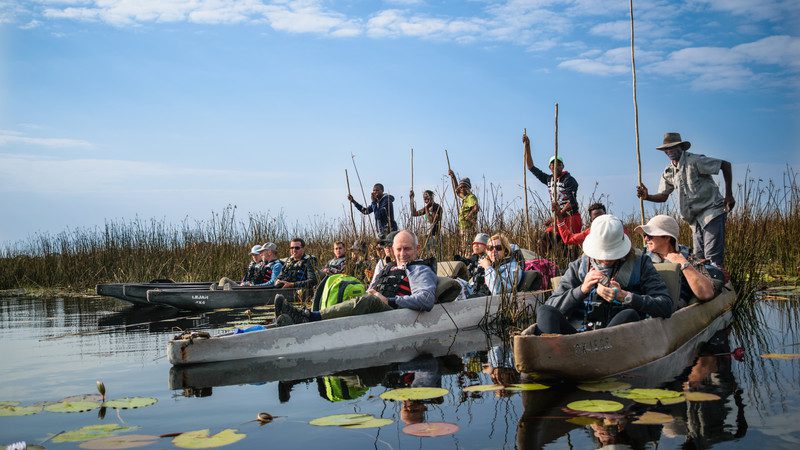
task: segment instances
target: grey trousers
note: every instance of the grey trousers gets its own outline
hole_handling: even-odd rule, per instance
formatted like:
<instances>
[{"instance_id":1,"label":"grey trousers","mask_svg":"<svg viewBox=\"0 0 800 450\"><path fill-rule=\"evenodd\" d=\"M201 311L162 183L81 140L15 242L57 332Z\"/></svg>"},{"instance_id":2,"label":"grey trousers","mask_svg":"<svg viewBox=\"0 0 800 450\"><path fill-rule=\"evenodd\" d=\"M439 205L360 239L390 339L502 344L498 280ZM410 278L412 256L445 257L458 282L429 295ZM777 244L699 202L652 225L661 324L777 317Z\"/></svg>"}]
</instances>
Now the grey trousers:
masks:
<instances>
[{"instance_id":1,"label":"grey trousers","mask_svg":"<svg viewBox=\"0 0 800 450\"><path fill-rule=\"evenodd\" d=\"M320 315L323 320L341 317L368 314L392 310L393 308L376 297L371 295L365 295L360 297L346 301L320 311Z\"/></svg>"},{"instance_id":2,"label":"grey trousers","mask_svg":"<svg viewBox=\"0 0 800 450\"><path fill-rule=\"evenodd\" d=\"M695 257L708 259L721 268L724 262L725 240L725 228L727 213L723 213L712 220L704 226L699 223L692 224L694 253Z\"/></svg>"}]
</instances>

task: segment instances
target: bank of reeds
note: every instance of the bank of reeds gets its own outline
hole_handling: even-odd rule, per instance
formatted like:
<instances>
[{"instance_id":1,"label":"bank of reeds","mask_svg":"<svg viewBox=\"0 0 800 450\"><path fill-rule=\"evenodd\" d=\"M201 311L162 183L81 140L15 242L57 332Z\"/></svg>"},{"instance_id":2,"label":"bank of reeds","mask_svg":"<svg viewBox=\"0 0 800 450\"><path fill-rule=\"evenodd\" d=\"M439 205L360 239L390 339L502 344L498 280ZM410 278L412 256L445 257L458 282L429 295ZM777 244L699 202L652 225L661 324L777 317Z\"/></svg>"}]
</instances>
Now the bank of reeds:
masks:
<instances>
[{"instance_id":1,"label":"bank of reeds","mask_svg":"<svg viewBox=\"0 0 800 450\"><path fill-rule=\"evenodd\" d=\"M339 239L350 245L355 239L374 241L371 237L370 216L357 221L355 231L346 211L341 218L312 217L307 223L288 223L283 215L250 214L243 218L237 216L236 207L231 206L205 220L185 220L177 224L154 219L140 219L108 221L102 227L70 229L57 234L37 234L24 241L5 244L0 250L0 289L23 288L58 288L77 291L93 287L96 283L144 281L157 278L170 278L176 281L197 281L214 280L223 276L239 278L248 262L248 249L253 245L271 241L278 244L281 255L286 257L289 239L301 236L307 243L307 252L317 256L321 263L332 257L332 243ZM747 297L763 282L765 274L781 276L797 275L800 253L796 250L800 237L800 192L795 171L788 169L781 184L746 178L739 186L737 207L728 219L726 265L740 294ZM475 191L481 201L478 228L489 233L502 231L513 242L536 251L555 262L563 269L576 252L553 251L539 246L543 236L544 223L549 217L548 201L530 192L530 230L526 227L524 210L519 207L519 197L505 200L500 187L485 183ZM437 198L445 210L440 258L448 261L458 252L463 252L456 226L457 211L453 195L446 181L437 192ZM401 227L412 228L425 242L423 217L411 219L409 204L398 195L396 217ZM691 230L682 222L681 243L691 244ZM638 214L631 214L627 219L631 233L638 221ZM636 234L631 234L636 246L643 244ZM662 208L661 212L676 214Z\"/></svg>"}]
</instances>

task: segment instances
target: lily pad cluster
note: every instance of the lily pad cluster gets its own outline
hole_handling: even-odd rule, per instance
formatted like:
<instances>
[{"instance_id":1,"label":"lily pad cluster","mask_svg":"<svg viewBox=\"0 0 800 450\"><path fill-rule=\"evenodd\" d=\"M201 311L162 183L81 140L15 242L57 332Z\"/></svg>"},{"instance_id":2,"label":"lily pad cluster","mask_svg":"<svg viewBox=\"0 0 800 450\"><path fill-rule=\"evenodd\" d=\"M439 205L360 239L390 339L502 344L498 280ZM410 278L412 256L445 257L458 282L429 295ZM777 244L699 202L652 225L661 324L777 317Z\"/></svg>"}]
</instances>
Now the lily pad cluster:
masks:
<instances>
[{"instance_id":1,"label":"lily pad cluster","mask_svg":"<svg viewBox=\"0 0 800 450\"><path fill-rule=\"evenodd\" d=\"M426 400L441 397L449 393L448 389L432 387L416 387L414 388L400 388L387 391L381 394L380 397L385 400L401 401L406 400Z\"/></svg>"},{"instance_id":2,"label":"lily pad cluster","mask_svg":"<svg viewBox=\"0 0 800 450\"><path fill-rule=\"evenodd\" d=\"M117 409L132 409L150 406L157 403L158 399L150 397L129 397L103 402L98 394L84 394L67 397L57 402L47 402L24 406L15 401L0 401L0 416L20 416L36 414L43 411L58 413L78 413L90 411L103 407Z\"/></svg>"},{"instance_id":3,"label":"lily pad cluster","mask_svg":"<svg viewBox=\"0 0 800 450\"><path fill-rule=\"evenodd\" d=\"M368 414L352 413L350 414L337 414L321 417L310 421L309 424L317 426L333 426L352 429L377 428L394 423L389 419L379 418Z\"/></svg>"},{"instance_id":4,"label":"lily pad cluster","mask_svg":"<svg viewBox=\"0 0 800 450\"><path fill-rule=\"evenodd\" d=\"M465 392L481 392L502 390L517 391L529 391L549 389L550 386L538 383L520 383L518 384L502 385L498 384L486 385L475 385L466 387L462 390Z\"/></svg>"}]
</instances>

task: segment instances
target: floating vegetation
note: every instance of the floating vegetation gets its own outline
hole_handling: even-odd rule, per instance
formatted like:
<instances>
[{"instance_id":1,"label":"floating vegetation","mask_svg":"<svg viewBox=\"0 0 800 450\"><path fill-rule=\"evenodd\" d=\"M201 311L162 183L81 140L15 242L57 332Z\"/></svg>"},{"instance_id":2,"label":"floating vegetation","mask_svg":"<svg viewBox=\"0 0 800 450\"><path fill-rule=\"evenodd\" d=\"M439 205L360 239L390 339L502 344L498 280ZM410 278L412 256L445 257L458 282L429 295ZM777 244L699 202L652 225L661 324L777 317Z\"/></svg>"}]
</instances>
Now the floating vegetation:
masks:
<instances>
[{"instance_id":1,"label":"floating vegetation","mask_svg":"<svg viewBox=\"0 0 800 450\"><path fill-rule=\"evenodd\" d=\"M512 384L505 387L506 390L515 391L528 391L543 390L551 388L549 386L537 383L525 383L523 384Z\"/></svg>"},{"instance_id":2,"label":"floating vegetation","mask_svg":"<svg viewBox=\"0 0 800 450\"><path fill-rule=\"evenodd\" d=\"M674 421L674 417L668 414L661 413L649 411L647 411L636 420L632 422L633 424L646 425L654 425L670 423Z\"/></svg>"},{"instance_id":3,"label":"floating vegetation","mask_svg":"<svg viewBox=\"0 0 800 450\"><path fill-rule=\"evenodd\" d=\"M392 400L396 401L409 400L426 400L441 397L449 393L448 389L429 387L419 387L415 388L401 388L388 391L381 394L380 397L385 400Z\"/></svg>"},{"instance_id":4,"label":"floating vegetation","mask_svg":"<svg viewBox=\"0 0 800 450\"><path fill-rule=\"evenodd\" d=\"M24 406L20 406L20 402L4 401L0 403L0 416L23 416L36 414L42 411L44 406L43 404Z\"/></svg>"},{"instance_id":5,"label":"floating vegetation","mask_svg":"<svg viewBox=\"0 0 800 450\"><path fill-rule=\"evenodd\" d=\"M503 390L506 387L502 385L492 384L494 385L476 385L468 386L463 389L463 392L480 392Z\"/></svg>"},{"instance_id":6,"label":"floating vegetation","mask_svg":"<svg viewBox=\"0 0 800 450\"><path fill-rule=\"evenodd\" d=\"M344 426L357 425L368 421L374 418L374 417L368 414L350 413L352 414L338 414L330 415L311 420L309 424L317 426Z\"/></svg>"},{"instance_id":7,"label":"floating vegetation","mask_svg":"<svg viewBox=\"0 0 800 450\"><path fill-rule=\"evenodd\" d=\"M582 412L601 413L606 413L615 412L623 409L624 405L616 401L604 400L582 400L569 403L567 406L570 410Z\"/></svg>"},{"instance_id":8,"label":"floating vegetation","mask_svg":"<svg viewBox=\"0 0 800 450\"><path fill-rule=\"evenodd\" d=\"M800 359L800 354L793 354L773 353L769 353L760 355L762 358L769 359L780 359L787 360Z\"/></svg>"},{"instance_id":9,"label":"floating vegetation","mask_svg":"<svg viewBox=\"0 0 800 450\"><path fill-rule=\"evenodd\" d=\"M77 413L90 411L101 407L101 403L89 401L65 401L61 401L56 403L52 403L45 406L44 409L49 412L64 413Z\"/></svg>"},{"instance_id":10,"label":"floating vegetation","mask_svg":"<svg viewBox=\"0 0 800 450\"><path fill-rule=\"evenodd\" d=\"M103 403L102 406L117 409L131 409L147 407L157 403L158 399L150 397L127 397L119 399L113 400Z\"/></svg>"},{"instance_id":11,"label":"floating vegetation","mask_svg":"<svg viewBox=\"0 0 800 450\"><path fill-rule=\"evenodd\" d=\"M154 444L158 441L159 436L144 435L136 434L129 434L131 435L113 436L94 439L83 442L79 445L80 448L92 450L109 450L135 448L149 446Z\"/></svg>"},{"instance_id":12,"label":"floating vegetation","mask_svg":"<svg viewBox=\"0 0 800 450\"><path fill-rule=\"evenodd\" d=\"M649 389L638 388L626 390L616 391L611 394L623 398L631 399L642 398L652 398L659 399L680 397L681 392L663 389Z\"/></svg>"},{"instance_id":13,"label":"floating vegetation","mask_svg":"<svg viewBox=\"0 0 800 450\"><path fill-rule=\"evenodd\" d=\"M393 423L393 420L389 419L381 418L374 418L367 421L357 424L353 425L341 426L341 428L356 429L379 428Z\"/></svg>"},{"instance_id":14,"label":"floating vegetation","mask_svg":"<svg viewBox=\"0 0 800 450\"><path fill-rule=\"evenodd\" d=\"M686 398L682 395L677 397L659 398L652 398L640 397L632 398L635 402L648 405L670 405L675 404L682 403L686 402Z\"/></svg>"},{"instance_id":15,"label":"floating vegetation","mask_svg":"<svg viewBox=\"0 0 800 450\"><path fill-rule=\"evenodd\" d=\"M431 422L429 423L421 423L409 425L402 429L403 433L419 437L435 437L444 436L456 433L460 427L456 424L444 422Z\"/></svg>"},{"instance_id":16,"label":"floating vegetation","mask_svg":"<svg viewBox=\"0 0 800 450\"><path fill-rule=\"evenodd\" d=\"M590 392L611 392L625 390L629 389L632 385L610 378L601 380L588 382L580 384L577 387L582 390Z\"/></svg>"},{"instance_id":17,"label":"floating vegetation","mask_svg":"<svg viewBox=\"0 0 800 450\"><path fill-rule=\"evenodd\" d=\"M80 395L75 395L64 398L59 401L61 402L92 402L99 403L103 402L103 396L100 394L78 394Z\"/></svg>"},{"instance_id":18,"label":"floating vegetation","mask_svg":"<svg viewBox=\"0 0 800 450\"><path fill-rule=\"evenodd\" d=\"M687 401L692 401L696 402L703 401L712 401L721 400L720 396L712 393L698 392L685 392L684 396Z\"/></svg>"},{"instance_id":19,"label":"floating vegetation","mask_svg":"<svg viewBox=\"0 0 800 450\"><path fill-rule=\"evenodd\" d=\"M203 429L194 431L184 432L173 438L172 443L177 447L191 449L196 449L215 448L231 444L239 441L245 438L246 434L240 433L235 429L225 429L214 435L210 435L210 429Z\"/></svg>"},{"instance_id":20,"label":"floating vegetation","mask_svg":"<svg viewBox=\"0 0 800 450\"><path fill-rule=\"evenodd\" d=\"M137 429L139 427L129 426L124 426L117 424L102 424L86 426L59 434L52 439L54 443L77 442L85 441L93 439L112 436L120 433Z\"/></svg>"}]
</instances>

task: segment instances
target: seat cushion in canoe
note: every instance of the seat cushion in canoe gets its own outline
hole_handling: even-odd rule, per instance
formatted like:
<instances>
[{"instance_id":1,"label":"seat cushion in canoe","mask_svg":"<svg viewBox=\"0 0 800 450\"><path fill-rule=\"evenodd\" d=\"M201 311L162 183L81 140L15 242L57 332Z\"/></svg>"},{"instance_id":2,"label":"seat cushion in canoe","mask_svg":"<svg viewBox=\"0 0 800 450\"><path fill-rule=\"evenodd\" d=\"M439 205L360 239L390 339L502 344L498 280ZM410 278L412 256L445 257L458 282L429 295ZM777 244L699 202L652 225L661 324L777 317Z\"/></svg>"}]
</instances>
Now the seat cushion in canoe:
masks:
<instances>
[{"instance_id":1,"label":"seat cushion in canoe","mask_svg":"<svg viewBox=\"0 0 800 450\"><path fill-rule=\"evenodd\" d=\"M444 261L438 263L437 268L437 275L441 277L460 278L467 280L468 276L466 265L460 261Z\"/></svg>"}]
</instances>

